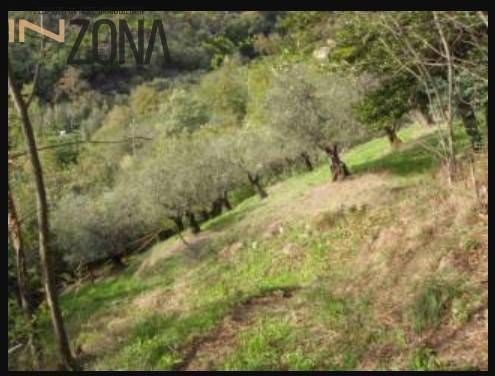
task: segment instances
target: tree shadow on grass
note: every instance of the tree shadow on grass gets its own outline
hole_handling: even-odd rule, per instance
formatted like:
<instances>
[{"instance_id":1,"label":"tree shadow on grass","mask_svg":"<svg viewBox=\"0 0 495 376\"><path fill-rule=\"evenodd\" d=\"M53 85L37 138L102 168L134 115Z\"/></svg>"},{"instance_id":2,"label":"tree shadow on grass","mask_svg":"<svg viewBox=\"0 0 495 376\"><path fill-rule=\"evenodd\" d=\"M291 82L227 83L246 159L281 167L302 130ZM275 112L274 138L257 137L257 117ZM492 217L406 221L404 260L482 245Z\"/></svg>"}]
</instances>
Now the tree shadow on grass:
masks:
<instances>
[{"instance_id":1,"label":"tree shadow on grass","mask_svg":"<svg viewBox=\"0 0 495 376\"><path fill-rule=\"evenodd\" d=\"M400 176L406 176L425 173L438 165L438 160L434 154L429 149L441 150L438 135L433 133L421 137L411 143L403 145L398 149L390 152L380 158L374 159L355 165L351 165L351 170L353 173L376 172L387 171Z\"/></svg>"}]
</instances>

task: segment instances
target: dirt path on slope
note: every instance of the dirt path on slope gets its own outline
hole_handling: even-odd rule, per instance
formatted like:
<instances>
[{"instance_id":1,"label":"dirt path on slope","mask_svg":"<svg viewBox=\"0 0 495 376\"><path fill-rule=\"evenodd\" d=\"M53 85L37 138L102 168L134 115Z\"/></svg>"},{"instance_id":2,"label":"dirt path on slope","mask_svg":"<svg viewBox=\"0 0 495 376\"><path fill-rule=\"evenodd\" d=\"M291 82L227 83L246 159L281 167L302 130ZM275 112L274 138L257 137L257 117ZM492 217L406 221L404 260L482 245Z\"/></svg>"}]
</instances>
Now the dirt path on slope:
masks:
<instances>
[{"instance_id":1,"label":"dirt path on slope","mask_svg":"<svg viewBox=\"0 0 495 376\"><path fill-rule=\"evenodd\" d=\"M228 358L228 356L235 348L237 344L237 338L239 333L255 324L258 317L265 315L272 315L278 312L282 312L286 309L285 305L288 299L291 299L297 288L287 288L271 291L263 295L255 296L251 297L234 308L211 332L195 341L191 347L187 352L182 363L177 366L175 370L192 371L199 371L214 370L220 366L219 361Z\"/></svg>"}]
</instances>

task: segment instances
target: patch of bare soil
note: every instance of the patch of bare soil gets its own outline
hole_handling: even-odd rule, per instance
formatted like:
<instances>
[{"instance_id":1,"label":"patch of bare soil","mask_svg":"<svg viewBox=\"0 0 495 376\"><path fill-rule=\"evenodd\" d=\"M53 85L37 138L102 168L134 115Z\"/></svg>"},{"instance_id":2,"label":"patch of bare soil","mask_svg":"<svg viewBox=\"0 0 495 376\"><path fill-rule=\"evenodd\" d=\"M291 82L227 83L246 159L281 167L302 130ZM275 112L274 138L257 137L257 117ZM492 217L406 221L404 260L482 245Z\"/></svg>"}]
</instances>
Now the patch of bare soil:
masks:
<instances>
[{"instance_id":1,"label":"patch of bare soil","mask_svg":"<svg viewBox=\"0 0 495 376\"><path fill-rule=\"evenodd\" d=\"M175 370L192 371L197 371L214 370L218 365L218 361L226 358L231 351L235 348L238 334L254 324L258 315L271 314L283 310L285 301L293 297L294 291L298 288L285 288L271 291L262 295L251 297L238 305L207 335L196 340L187 352L182 363L177 366Z\"/></svg>"},{"instance_id":2,"label":"patch of bare soil","mask_svg":"<svg viewBox=\"0 0 495 376\"><path fill-rule=\"evenodd\" d=\"M391 180L386 173L369 173L357 176L352 176L345 180L337 182L328 182L304 191L298 196L292 199L270 201L270 197L263 208L258 208L260 215L253 215L257 220L252 224L248 218L237 224L247 232L254 234L262 233L262 238L271 238L282 234L289 223L302 220L306 222L323 214L333 212L337 213L354 208L363 208L386 202L394 189L398 189ZM276 198L276 190L272 195Z\"/></svg>"},{"instance_id":3,"label":"patch of bare soil","mask_svg":"<svg viewBox=\"0 0 495 376\"><path fill-rule=\"evenodd\" d=\"M350 178L340 182L331 182L317 187L297 201L297 205L291 207L292 214L298 214L311 217L315 216L325 211L333 210L337 210L344 207L359 206L365 204L371 204L383 201L383 191L390 187L390 179L384 174L372 174L370 173Z\"/></svg>"}]
</instances>

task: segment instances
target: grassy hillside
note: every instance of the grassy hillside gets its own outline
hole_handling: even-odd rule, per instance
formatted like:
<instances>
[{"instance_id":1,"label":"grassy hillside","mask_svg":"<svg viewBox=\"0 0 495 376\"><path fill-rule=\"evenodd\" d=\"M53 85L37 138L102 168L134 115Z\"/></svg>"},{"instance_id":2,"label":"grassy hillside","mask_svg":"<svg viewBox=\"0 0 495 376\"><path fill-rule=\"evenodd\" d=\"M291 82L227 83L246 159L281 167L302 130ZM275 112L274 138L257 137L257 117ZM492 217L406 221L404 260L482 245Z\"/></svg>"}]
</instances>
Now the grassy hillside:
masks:
<instances>
[{"instance_id":1,"label":"grassy hillside","mask_svg":"<svg viewBox=\"0 0 495 376\"><path fill-rule=\"evenodd\" d=\"M476 202L467 178L448 190L438 176L437 163L421 144L436 145L433 130L413 126L399 132L404 142L399 150L391 151L385 138L376 139L347 151L344 157L354 175L351 179L337 183L330 182L328 165L323 165L311 172L295 176L268 188L269 198L263 201L253 196L219 217L206 223L200 236L185 234L185 241L175 237L156 245L145 253L127 260L129 267L124 271L104 276L94 283L72 288L62 295L62 306L73 344L86 369L187 370L227 369L231 370L382 369L487 369L487 224L475 209ZM486 168L477 163L476 174L486 175Z\"/></svg>"}]
</instances>

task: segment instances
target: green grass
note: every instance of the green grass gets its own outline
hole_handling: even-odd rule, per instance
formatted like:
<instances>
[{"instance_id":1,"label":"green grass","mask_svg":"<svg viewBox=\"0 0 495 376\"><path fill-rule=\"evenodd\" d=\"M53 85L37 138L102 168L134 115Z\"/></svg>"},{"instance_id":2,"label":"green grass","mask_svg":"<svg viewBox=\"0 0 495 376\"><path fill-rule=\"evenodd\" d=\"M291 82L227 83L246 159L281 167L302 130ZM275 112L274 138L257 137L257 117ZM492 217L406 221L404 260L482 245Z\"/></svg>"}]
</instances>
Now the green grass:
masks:
<instances>
[{"instance_id":1,"label":"green grass","mask_svg":"<svg viewBox=\"0 0 495 376\"><path fill-rule=\"evenodd\" d=\"M415 371L432 371L437 370L441 367L435 355L435 353L432 349L425 347L418 349L414 354L411 359L409 365L410 370Z\"/></svg>"},{"instance_id":2,"label":"green grass","mask_svg":"<svg viewBox=\"0 0 495 376\"><path fill-rule=\"evenodd\" d=\"M385 171L401 177L424 174L436 167L439 162L438 157L428 150L441 150L438 134L438 130L421 128L416 126L412 126L404 129L399 132L399 137L405 142L395 151L390 151L390 146L386 144L388 141L382 138L378 138L351 150L345 157L346 162L350 165L354 173ZM463 129L458 126L455 131L455 141L459 149L464 149L468 143L468 139Z\"/></svg>"},{"instance_id":3,"label":"green grass","mask_svg":"<svg viewBox=\"0 0 495 376\"><path fill-rule=\"evenodd\" d=\"M260 370L273 370L280 369L280 364L283 363L284 349L290 340L291 332L290 324L286 320L278 318L268 318L258 322L256 326L245 332L239 335L239 346L232 357L226 360L224 366L224 370L233 370L246 369L255 371Z\"/></svg>"},{"instance_id":4,"label":"green grass","mask_svg":"<svg viewBox=\"0 0 495 376\"><path fill-rule=\"evenodd\" d=\"M353 148L344 155L345 160L351 167L359 169L359 165L367 165L371 167L378 160L387 156L393 155L396 153L391 153L390 142L384 137L380 137ZM430 135L433 130L416 125L414 125L409 127L401 129L398 134L402 141L405 143L418 138Z\"/></svg>"},{"instance_id":5,"label":"green grass","mask_svg":"<svg viewBox=\"0 0 495 376\"><path fill-rule=\"evenodd\" d=\"M156 245L151 250L132 259L129 268L123 273L62 295L61 302L69 333L74 344L101 343L109 336L114 336L110 346L101 346L96 353L84 359L86 369L174 370L184 365L195 346L215 330L227 317L254 298L268 296L281 291L293 291L293 297L281 299L276 313L261 305L253 307L252 325L243 322L235 332L227 358L213 359L217 370L350 370L367 363L367 354L376 351L374 367L385 369L401 368L432 369L438 364L430 351L411 346L408 338L416 333L437 328L440 322L452 316L457 323L465 323L473 307L466 303L470 295L456 285L442 280L426 279L416 290L407 315L394 315L394 324L384 324L381 314L390 314L387 300L381 301L380 294L394 288L402 288L396 294L408 294L417 284L400 280L402 268L393 265L395 252L401 251L405 244L390 244L390 248L361 260L363 250L375 241L384 229L398 228L397 213L404 219L408 210L413 212L418 222L430 220L430 196L440 190L417 183L420 178L434 185L431 174L438 162L420 144L438 147L435 132L415 125L399 131L404 144L393 152L384 136L348 150L343 157L359 183L359 175L369 172L388 172L387 179L393 181L382 194L390 198L387 204L373 208L374 202L369 203L370 208L325 209L318 217L297 221L285 218L283 233L267 237L261 236L278 208L292 205L308 192L330 182L327 163L316 167L314 171L297 174L269 188L269 198L264 201L253 195L239 203L234 209L204 224L202 230L212 236L197 244L166 256L144 272L137 273L139 266L153 254L166 254L177 240L176 236ZM416 252L419 258L434 252L442 253L447 244L459 242L461 231L464 247L469 250L479 246L469 229L452 229L451 233L421 246ZM159 292L163 298L161 305L150 309L135 307L135 299L151 292ZM47 352L52 362L55 357L48 318L45 312L42 319ZM115 334L109 331L107 323L117 317L130 321L124 333ZM231 256L223 256L224 249L242 241ZM398 181L404 189L392 194L390 190ZM465 143L465 138L460 132L457 141L461 148ZM360 287L359 294L346 291L354 286ZM388 273L392 276L380 283L380 277ZM370 266L360 270L361 262ZM180 302L174 306L171 302L180 298ZM417 270L427 276L429 271Z\"/></svg>"},{"instance_id":6,"label":"green grass","mask_svg":"<svg viewBox=\"0 0 495 376\"><path fill-rule=\"evenodd\" d=\"M413 312L413 326L415 331L420 332L426 329L437 328L445 314L450 308L453 299L460 295L460 289L458 285L452 282L439 280L440 279L431 279L424 282L424 283L420 288L412 308Z\"/></svg>"},{"instance_id":7,"label":"green grass","mask_svg":"<svg viewBox=\"0 0 495 376\"><path fill-rule=\"evenodd\" d=\"M225 307L218 303L214 305L207 305L185 317L154 315L144 318L135 325L125 343L120 349L101 364L102 369L145 369L150 370L173 369L181 363L187 351L187 346L192 344L203 333L213 329L218 320L225 314Z\"/></svg>"}]
</instances>

